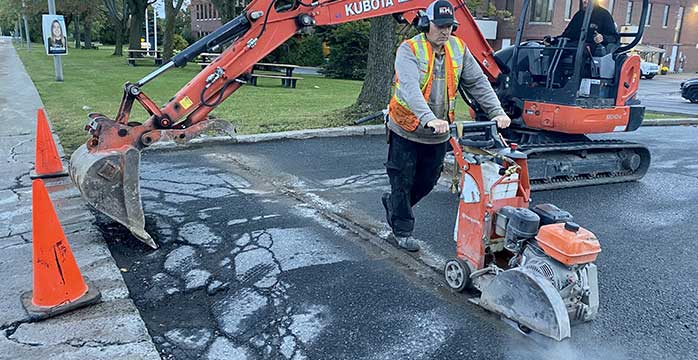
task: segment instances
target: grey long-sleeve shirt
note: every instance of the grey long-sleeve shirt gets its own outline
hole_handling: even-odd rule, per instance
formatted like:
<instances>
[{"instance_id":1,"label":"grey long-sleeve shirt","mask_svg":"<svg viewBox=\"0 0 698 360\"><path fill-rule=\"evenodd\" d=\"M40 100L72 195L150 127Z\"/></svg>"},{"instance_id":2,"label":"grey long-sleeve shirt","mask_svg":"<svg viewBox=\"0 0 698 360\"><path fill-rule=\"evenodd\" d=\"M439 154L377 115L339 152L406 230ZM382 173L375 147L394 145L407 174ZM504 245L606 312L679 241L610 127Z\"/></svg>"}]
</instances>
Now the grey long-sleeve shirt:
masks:
<instances>
[{"instance_id":1,"label":"grey long-sleeve shirt","mask_svg":"<svg viewBox=\"0 0 698 360\"><path fill-rule=\"evenodd\" d=\"M408 132L390 119L388 125L391 130L400 136L416 142L430 144L442 143L448 140L450 134L434 134L431 128L425 128L428 122L435 119L447 120L448 104L445 75L444 55L438 53L435 58L433 68L433 79L430 97L428 102L424 99L419 82L420 77L418 60L407 43L403 43L398 49L395 62L395 70L400 83L399 94L406 102L420 121L420 126L413 132ZM490 118L505 114L498 99L487 78L466 46L460 80L465 86L467 90L487 113Z\"/></svg>"}]
</instances>

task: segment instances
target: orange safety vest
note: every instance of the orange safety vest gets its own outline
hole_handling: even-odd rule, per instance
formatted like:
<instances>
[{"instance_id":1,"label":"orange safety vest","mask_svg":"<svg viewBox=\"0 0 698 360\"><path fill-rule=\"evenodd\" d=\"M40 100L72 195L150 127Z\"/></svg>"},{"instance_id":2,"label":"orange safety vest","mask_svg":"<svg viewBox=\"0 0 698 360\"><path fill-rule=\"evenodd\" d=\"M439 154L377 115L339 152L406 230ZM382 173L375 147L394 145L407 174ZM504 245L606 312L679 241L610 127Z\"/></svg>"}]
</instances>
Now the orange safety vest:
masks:
<instances>
[{"instance_id":1,"label":"orange safety vest","mask_svg":"<svg viewBox=\"0 0 698 360\"><path fill-rule=\"evenodd\" d=\"M457 94L457 86L463 66L465 44L459 37L451 36L448 42L444 45L445 53L444 64L446 68L446 90L448 101L448 120L451 124L455 119L455 102ZM428 103L431 92L433 77L432 71L435 57L434 52L424 33L421 33L406 41L417 58L420 74L420 88L425 99ZM401 87L396 73L393 95L388 107L390 118L404 129L411 132L416 130L419 125L419 120L404 100L399 95L397 90Z\"/></svg>"}]
</instances>

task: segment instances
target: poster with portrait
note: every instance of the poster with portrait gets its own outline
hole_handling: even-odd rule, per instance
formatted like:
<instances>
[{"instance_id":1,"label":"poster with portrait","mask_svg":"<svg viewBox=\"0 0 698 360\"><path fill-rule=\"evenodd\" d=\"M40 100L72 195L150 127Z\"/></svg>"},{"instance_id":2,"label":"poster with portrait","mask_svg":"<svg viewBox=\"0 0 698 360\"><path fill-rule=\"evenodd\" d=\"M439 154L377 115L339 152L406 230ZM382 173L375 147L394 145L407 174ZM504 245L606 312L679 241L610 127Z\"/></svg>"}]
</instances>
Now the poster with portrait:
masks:
<instances>
[{"instance_id":1,"label":"poster with portrait","mask_svg":"<svg viewBox=\"0 0 698 360\"><path fill-rule=\"evenodd\" d=\"M49 15L43 14L42 19L43 37L47 54L48 55L63 55L67 54L67 33L63 15Z\"/></svg>"}]
</instances>

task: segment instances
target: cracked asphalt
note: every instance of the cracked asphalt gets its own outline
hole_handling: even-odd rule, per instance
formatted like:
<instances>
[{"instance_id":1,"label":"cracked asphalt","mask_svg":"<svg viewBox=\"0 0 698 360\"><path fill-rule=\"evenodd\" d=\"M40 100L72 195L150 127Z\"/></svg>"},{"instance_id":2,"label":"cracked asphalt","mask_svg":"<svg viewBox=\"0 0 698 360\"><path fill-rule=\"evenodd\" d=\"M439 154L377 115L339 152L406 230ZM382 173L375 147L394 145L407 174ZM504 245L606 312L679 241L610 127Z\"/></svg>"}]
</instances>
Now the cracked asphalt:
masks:
<instances>
[{"instance_id":1,"label":"cracked asphalt","mask_svg":"<svg viewBox=\"0 0 698 360\"><path fill-rule=\"evenodd\" d=\"M424 251L413 257L386 245L387 228L378 198L389 187L383 166L386 148L381 135L230 145L211 145L175 151L144 152L141 185L148 229L162 248L151 251L107 221L100 226L112 237L107 242L162 358L431 359L530 359L551 358L584 359L696 359L698 321L696 300L698 263L691 252L697 241L689 235L698 230L692 214L698 210L697 161L690 152L698 127L650 127L617 137L649 144L654 161L646 177L639 182L533 193L533 203L551 202L573 213L577 222L597 233L604 248L597 262L600 275L601 308L598 319L572 328L572 339L559 343L530 340L482 309L468 303L466 295L449 293L436 270L453 254L452 232L457 200L448 190L448 179L443 178L436 190L417 206L416 236L422 240Z\"/></svg>"}]
</instances>

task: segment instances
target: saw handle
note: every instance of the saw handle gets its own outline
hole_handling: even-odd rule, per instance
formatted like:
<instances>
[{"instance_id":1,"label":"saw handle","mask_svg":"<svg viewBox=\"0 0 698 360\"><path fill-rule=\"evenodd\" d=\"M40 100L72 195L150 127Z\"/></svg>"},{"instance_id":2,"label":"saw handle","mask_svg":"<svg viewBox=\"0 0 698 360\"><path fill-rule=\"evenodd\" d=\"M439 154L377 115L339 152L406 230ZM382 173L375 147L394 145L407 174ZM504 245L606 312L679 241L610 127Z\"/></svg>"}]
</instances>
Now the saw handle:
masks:
<instances>
[{"instance_id":1,"label":"saw handle","mask_svg":"<svg viewBox=\"0 0 698 360\"><path fill-rule=\"evenodd\" d=\"M498 134L497 125L496 121L487 121L479 122L457 122L450 125L451 131L456 130L456 137L460 145L478 148L490 148L494 147L501 148L505 147Z\"/></svg>"}]
</instances>

